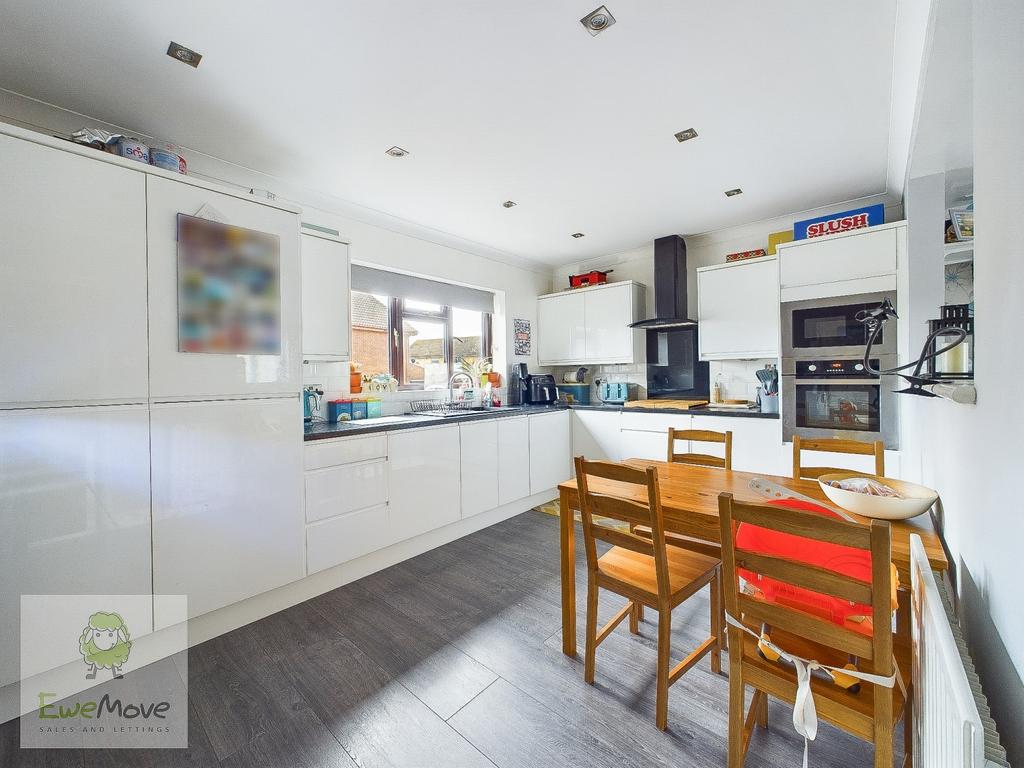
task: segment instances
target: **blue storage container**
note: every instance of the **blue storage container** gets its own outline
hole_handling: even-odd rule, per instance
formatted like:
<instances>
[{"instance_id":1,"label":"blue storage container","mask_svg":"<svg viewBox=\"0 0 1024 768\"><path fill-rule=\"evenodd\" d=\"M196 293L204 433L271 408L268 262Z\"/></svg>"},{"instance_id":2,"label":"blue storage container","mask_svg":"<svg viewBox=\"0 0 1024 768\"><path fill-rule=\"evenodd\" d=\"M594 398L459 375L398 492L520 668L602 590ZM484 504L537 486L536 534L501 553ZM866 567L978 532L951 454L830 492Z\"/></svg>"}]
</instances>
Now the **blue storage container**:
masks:
<instances>
[{"instance_id":1,"label":"blue storage container","mask_svg":"<svg viewBox=\"0 0 1024 768\"><path fill-rule=\"evenodd\" d=\"M559 393L572 397L572 402L582 405L587 405L591 404L591 385L587 383L560 383L556 385Z\"/></svg>"}]
</instances>

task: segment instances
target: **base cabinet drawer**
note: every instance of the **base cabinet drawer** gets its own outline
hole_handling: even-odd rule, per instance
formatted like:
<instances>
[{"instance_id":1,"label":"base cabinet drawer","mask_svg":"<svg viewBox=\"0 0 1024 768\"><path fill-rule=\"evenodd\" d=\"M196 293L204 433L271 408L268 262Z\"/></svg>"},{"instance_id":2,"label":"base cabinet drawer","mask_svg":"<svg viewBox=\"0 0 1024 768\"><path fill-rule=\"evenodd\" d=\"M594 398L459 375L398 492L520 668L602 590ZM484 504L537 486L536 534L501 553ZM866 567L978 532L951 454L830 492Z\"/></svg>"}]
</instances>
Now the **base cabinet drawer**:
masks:
<instances>
[{"instance_id":1,"label":"base cabinet drawer","mask_svg":"<svg viewBox=\"0 0 1024 768\"><path fill-rule=\"evenodd\" d=\"M338 440L315 441L304 446L304 470L310 470L386 457L387 453L387 437L383 434L361 437L349 437Z\"/></svg>"},{"instance_id":2,"label":"base cabinet drawer","mask_svg":"<svg viewBox=\"0 0 1024 768\"><path fill-rule=\"evenodd\" d=\"M384 504L387 500L387 462L383 458L370 461L305 472L305 499L306 521L310 523L368 507Z\"/></svg>"},{"instance_id":3,"label":"base cabinet drawer","mask_svg":"<svg viewBox=\"0 0 1024 768\"><path fill-rule=\"evenodd\" d=\"M307 575L341 564L382 548L391 543L388 538L388 505L381 505L348 513L341 516L306 526Z\"/></svg>"}]
</instances>

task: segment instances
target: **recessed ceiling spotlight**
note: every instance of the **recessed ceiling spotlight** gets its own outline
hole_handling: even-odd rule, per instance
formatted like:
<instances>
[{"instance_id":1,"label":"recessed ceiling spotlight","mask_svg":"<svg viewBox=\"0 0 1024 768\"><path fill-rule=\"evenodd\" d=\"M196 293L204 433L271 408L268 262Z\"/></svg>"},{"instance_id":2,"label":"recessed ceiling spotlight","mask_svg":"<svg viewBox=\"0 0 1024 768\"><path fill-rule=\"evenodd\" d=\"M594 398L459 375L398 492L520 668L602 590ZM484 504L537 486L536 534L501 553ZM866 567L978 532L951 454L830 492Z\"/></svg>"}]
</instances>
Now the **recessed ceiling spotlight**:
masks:
<instances>
[{"instance_id":1,"label":"recessed ceiling spotlight","mask_svg":"<svg viewBox=\"0 0 1024 768\"><path fill-rule=\"evenodd\" d=\"M507 200L502 203L503 207L507 209L510 208L514 207L518 204L517 203L511 200Z\"/></svg>"},{"instance_id":2,"label":"recessed ceiling spotlight","mask_svg":"<svg viewBox=\"0 0 1024 768\"><path fill-rule=\"evenodd\" d=\"M171 57L188 65L197 68L203 56L197 52L172 41L169 45L166 54Z\"/></svg>"},{"instance_id":3,"label":"recessed ceiling spotlight","mask_svg":"<svg viewBox=\"0 0 1024 768\"><path fill-rule=\"evenodd\" d=\"M577 239L585 236L584 233L578 232L571 234L572 237Z\"/></svg>"},{"instance_id":4,"label":"recessed ceiling spotlight","mask_svg":"<svg viewBox=\"0 0 1024 768\"><path fill-rule=\"evenodd\" d=\"M393 146L386 150L386 154L395 157L403 157L408 155L409 151L397 146Z\"/></svg>"},{"instance_id":5,"label":"recessed ceiling spotlight","mask_svg":"<svg viewBox=\"0 0 1024 768\"><path fill-rule=\"evenodd\" d=\"M674 135L678 142L682 143L683 142L697 137L698 135L694 128L689 128L682 131L675 133Z\"/></svg>"},{"instance_id":6,"label":"recessed ceiling spotlight","mask_svg":"<svg viewBox=\"0 0 1024 768\"><path fill-rule=\"evenodd\" d=\"M737 196L743 193L741 188L733 188L735 189L726 190L724 194L729 197Z\"/></svg>"},{"instance_id":7,"label":"recessed ceiling spotlight","mask_svg":"<svg viewBox=\"0 0 1024 768\"><path fill-rule=\"evenodd\" d=\"M617 22L608 9L602 5L580 20L581 23L589 33L594 37Z\"/></svg>"}]
</instances>

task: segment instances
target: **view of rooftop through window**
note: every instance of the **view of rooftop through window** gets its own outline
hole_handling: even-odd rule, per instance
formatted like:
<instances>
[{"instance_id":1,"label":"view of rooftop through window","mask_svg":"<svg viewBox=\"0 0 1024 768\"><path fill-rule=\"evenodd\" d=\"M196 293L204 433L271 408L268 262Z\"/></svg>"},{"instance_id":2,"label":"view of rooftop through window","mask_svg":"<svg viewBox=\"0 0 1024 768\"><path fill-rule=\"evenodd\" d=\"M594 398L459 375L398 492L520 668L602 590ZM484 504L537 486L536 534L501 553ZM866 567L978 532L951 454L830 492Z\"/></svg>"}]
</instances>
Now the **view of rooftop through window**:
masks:
<instances>
[{"instance_id":1,"label":"view of rooftop through window","mask_svg":"<svg viewBox=\"0 0 1024 768\"><path fill-rule=\"evenodd\" d=\"M395 376L403 389L444 389L460 361L491 357L489 325L490 317L485 313L416 300L352 291L352 358L364 374L372 375L386 373Z\"/></svg>"}]
</instances>

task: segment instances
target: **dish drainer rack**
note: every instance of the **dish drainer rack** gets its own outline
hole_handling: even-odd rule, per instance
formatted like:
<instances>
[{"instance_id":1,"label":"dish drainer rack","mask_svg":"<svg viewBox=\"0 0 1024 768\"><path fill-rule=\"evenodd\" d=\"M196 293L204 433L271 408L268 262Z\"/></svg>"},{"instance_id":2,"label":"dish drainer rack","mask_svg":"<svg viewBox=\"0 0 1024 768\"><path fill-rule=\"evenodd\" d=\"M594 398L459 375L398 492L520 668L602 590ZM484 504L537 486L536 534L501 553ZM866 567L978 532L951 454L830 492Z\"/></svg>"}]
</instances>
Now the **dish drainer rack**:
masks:
<instances>
[{"instance_id":1,"label":"dish drainer rack","mask_svg":"<svg viewBox=\"0 0 1024 768\"><path fill-rule=\"evenodd\" d=\"M414 400L409 403L410 412L415 413L423 413L446 414L471 411L473 406L472 401L451 401L429 400Z\"/></svg>"}]
</instances>

